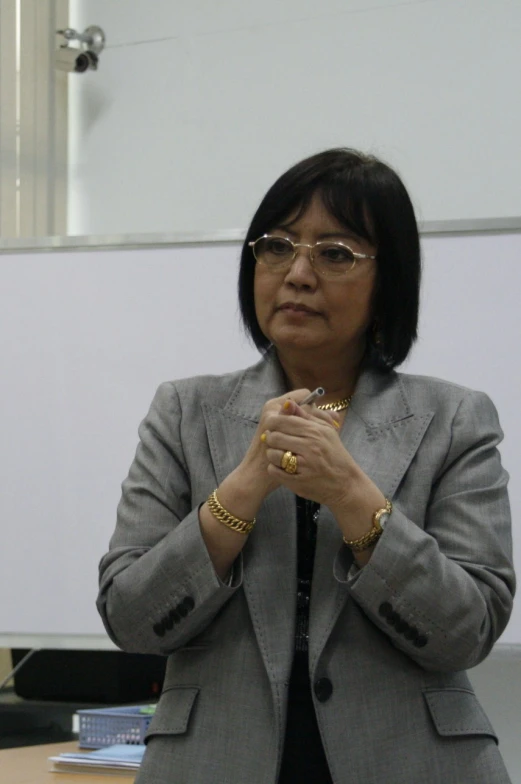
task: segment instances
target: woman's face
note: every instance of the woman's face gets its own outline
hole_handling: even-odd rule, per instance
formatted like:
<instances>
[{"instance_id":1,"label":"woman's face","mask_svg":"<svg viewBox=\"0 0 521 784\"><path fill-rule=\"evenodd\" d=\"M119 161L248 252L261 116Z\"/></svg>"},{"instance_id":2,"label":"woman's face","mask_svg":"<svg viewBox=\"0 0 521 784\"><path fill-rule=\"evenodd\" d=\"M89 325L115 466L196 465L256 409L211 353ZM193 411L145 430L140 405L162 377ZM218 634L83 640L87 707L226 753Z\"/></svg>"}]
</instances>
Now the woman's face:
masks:
<instances>
[{"instance_id":1,"label":"woman's face","mask_svg":"<svg viewBox=\"0 0 521 784\"><path fill-rule=\"evenodd\" d=\"M372 307L377 271L376 261L371 259L359 259L353 269L341 278L325 278L317 275L309 260L309 249L300 247L291 267L281 271L274 271L259 263L255 265L254 293L256 314L261 330L280 352L320 351L321 355L361 357L365 347L366 333L373 319ZM269 228L269 233L286 237L297 243L313 244L324 239L346 243L355 252L376 256L376 248L366 240L352 234L327 211L320 197L316 195L299 219Z\"/></svg>"}]
</instances>

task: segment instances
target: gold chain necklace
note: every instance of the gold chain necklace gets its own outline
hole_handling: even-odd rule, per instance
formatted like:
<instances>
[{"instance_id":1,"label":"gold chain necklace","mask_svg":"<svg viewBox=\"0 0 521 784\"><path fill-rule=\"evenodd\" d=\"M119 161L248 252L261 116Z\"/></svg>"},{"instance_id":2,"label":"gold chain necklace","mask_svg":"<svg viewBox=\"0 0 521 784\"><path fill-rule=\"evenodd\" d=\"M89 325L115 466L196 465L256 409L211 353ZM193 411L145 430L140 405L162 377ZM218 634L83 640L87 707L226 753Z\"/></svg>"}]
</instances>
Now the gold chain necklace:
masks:
<instances>
[{"instance_id":1,"label":"gold chain necklace","mask_svg":"<svg viewBox=\"0 0 521 784\"><path fill-rule=\"evenodd\" d=\"M352 398L350 395L349 397L330 403L316 406L317 409L324 411L331 411L336 412L344 410L348 408Z\"/></svg>"}]
</instances>

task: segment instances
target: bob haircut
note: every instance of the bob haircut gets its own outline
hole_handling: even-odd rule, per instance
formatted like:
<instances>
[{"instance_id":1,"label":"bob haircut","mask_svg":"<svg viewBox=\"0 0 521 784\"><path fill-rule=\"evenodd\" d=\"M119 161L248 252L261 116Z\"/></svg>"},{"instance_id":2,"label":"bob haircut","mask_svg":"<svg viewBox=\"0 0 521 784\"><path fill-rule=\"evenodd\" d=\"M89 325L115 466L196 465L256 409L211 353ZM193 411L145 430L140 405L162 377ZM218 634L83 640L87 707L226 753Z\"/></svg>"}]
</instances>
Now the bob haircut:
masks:
<instances>
[{"instance_id":1,"label":"bob haircut","mask_svg":"<svg viewBox=\"0 0 521 784\"><path fill-rule=\"evenodd\" d=\"M420 240L413 205L405 187L399 176L386 164L374 157L352 149L338 148L324 151L303 160L289 169L269 189L254 215L242 246L238 287L240 311L245 329L259 350L263 353L271 344L261 330L255 313L254 290L255 258L248 244L289 219L295 220L304 213L315 194L319 194L325 207L336 220L350 231L374 244L377 249L377 271L375 295L373 304L374 322L368 333L366 359L370 364L389 371L405 360L417 336L421 266Z\"/></svg>"}]
</instances>

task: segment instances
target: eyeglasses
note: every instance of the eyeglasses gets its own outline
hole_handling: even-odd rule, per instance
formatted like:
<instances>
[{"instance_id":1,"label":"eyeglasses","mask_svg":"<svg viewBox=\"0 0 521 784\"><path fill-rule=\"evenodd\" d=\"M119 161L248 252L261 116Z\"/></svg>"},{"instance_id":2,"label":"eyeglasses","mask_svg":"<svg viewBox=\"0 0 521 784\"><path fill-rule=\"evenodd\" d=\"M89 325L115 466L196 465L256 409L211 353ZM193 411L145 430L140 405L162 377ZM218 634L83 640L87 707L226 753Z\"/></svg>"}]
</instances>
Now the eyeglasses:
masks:
<instances>
[{"instance_id":1,"label":"eyeglasses","mask_svg":"<svg viewBox=\"0 0 521 784\"><path fill-rule=\"evenodd\" d=\"M355 252L348 246L340 242L324 241L318 242L313 245L302 243L295 243L284 237L266 234L248 244L252 249L254 257L258 262L275 271L283 270L290 267L297 255L299 248L309 248L309 260L314 270L320 275L326 277L340 277L352 271L359 259L376 259L376 255L368 255Z\"/></svg>"}]
</instances>

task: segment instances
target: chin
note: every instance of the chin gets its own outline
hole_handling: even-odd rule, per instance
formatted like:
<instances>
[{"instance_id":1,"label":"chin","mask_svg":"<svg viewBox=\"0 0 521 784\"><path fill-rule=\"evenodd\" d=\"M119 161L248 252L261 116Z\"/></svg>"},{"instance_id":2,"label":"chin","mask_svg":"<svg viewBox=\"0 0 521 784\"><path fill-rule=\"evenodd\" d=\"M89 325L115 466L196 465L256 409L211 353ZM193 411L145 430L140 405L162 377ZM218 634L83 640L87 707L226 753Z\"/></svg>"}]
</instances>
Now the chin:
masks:
<instances>
[{"instance_id":1,"label":"chin","mask_svg":"<svg viewBox=\"0 0 521 784\"><path fill-rule=\"evenodd\" d=\"M280 333L271 337L271 341L277 349L286 350L311 350L321 348L324 344L317 335L307 334L301 330L297 331L284 330L281 335Z\"/></svg>"}]
</instances>

